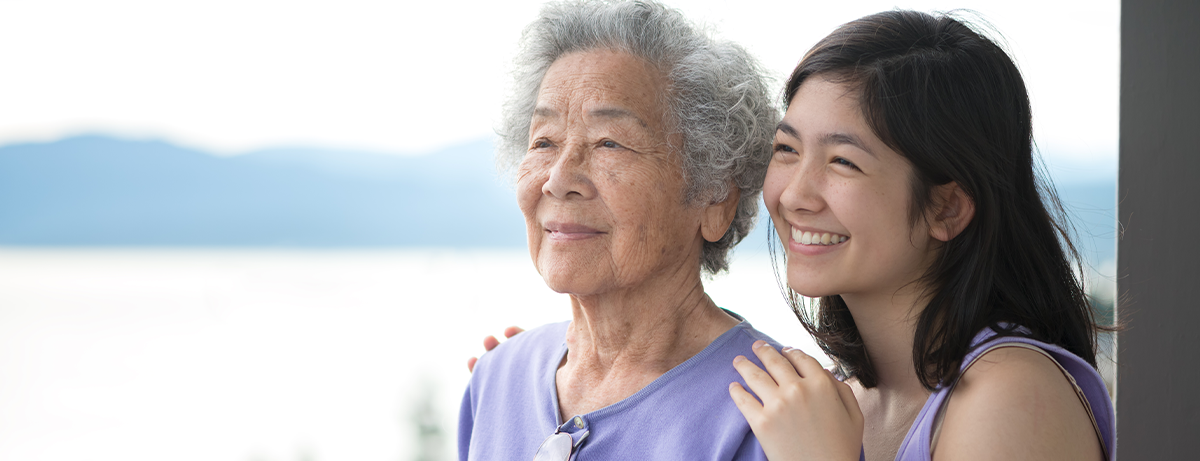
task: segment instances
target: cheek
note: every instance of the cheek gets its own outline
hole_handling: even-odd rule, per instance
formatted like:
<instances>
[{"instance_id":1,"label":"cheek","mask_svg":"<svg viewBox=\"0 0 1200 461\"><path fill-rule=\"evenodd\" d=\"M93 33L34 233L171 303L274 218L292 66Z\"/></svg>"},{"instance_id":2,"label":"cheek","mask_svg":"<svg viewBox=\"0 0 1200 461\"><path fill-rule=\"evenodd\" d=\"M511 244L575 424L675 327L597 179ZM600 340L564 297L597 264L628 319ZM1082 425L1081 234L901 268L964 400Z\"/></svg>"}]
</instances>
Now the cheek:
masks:
<instances>
[{"instance_id":1,"label":"cheek","mask_svg":"<svg viewBox=\"0 0 1200 461\"><path fill-rule=\"evenodd\" d=\"M675 167L671 165L637 163L629 158L620 165L605 165L606 170L614 174L594 176L600 179L596 183L604 203L603 212L609 213L609 221L616 227L613 237L615 256L629 267L645 267L656 265L655 261L663 254L675 254L693 242L691 236L699 230L698 208L685 206L684 200L682 172L669 169Z\"/></svg>"},{"instance_id":2,"label":"cheek","mask_svg":"<svg viewBox=\"0 0 1200 461\"><path fill-rule=\"evenodd\" d=\"M542 195L542 188L547 180L547 168L535 159L527 157L517 169L517 176L516 193L519 206L527 220L534 219L533 214Z\"/></svg>"},{"instance_id":3,"label":"cheek","mask_svg":"<svg viewBox=\"0 0 1200 461\"><path fill-rule=\"evenodd\" d=\"M878 258L880 262L897 258L913 250L912 229L909 222L908 209L908 195L906 190L898 188L872 188L842 187L828 195L831 207L839 210L838 218L853 236L857 236L859 244L873 258Z\"/></svg>"},{"instance_id":4,"label":"cheek","mask_svg":"<svg viewBox=\"0 0 1200 461\"><path fill-rule=\"evenodd\" d=\"M763 188L763 199L768 211L772 217L777 217L779 212L778 208L782 194L786 188L790 175L786 169L772 165L768 169L766 175Z\"/></svg>"},{"instance_id":5,"label":"cheek","mask_svg":"<svg viewBox=\"0 0 1200 461\"><path fill-rule=\"evenodd\" d=\"M830 185L824 197L829 207L834 213L838 222L845 227L852 237L858 236L860 244L877 240L879 235L888 235L894 232L891 228L889 207L887 203L881 202L879 197L873 191L860 188L850 187L843 183L835 181Z\"/></svg>"},{"instance_id":6,"label":"cheek","mask_svg":"<svg viewBox=\"0 0 1200 461\"><path fill-rule=\"evenodd\" d=\"M903 189L892 188L887 190L866 190L856 191L856 200L870 205L864 208L863 212L869 215L869 219L875 222L874 226L890 234L897 235L906 235L911 231L908 216L908 197L907 190Z\"/></svg>"},{"instance_id":7,"label":"cheek","mask_svg":"<svg viewBox=\"0 0 1200 461\"><path fill-rule=\"evenodd\" d=\"M782 196L792 179L793 169L782 166L772 162L768 168L763 187L763 200L779 240L785 244L790 238L789 224L781 217L782 211Z\"/></svg>"},{"instance_id":8,"label":"cheek","mask_svg":"<svg viewBox=\"0 0 1200 461\"><path fill-rule=\"evenodd\" d=\"M612 156L595 159L592 177L600 199L617 220L623 221L644 222L647 215L660 218L682 200L682 173L668 170L669 166L647 159L636 157L632 155Z\"/></svg>"}]
</instances>

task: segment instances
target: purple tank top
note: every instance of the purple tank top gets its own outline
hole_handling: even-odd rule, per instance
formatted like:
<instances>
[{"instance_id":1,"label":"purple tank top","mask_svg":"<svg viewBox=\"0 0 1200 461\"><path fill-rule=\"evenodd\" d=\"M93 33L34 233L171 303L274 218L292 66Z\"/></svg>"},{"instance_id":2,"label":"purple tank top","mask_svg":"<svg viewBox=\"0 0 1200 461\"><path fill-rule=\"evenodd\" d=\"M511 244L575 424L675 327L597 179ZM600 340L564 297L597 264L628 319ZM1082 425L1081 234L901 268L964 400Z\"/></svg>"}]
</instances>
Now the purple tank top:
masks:
<instances>
[{"instance_id":1,"label":"purple tank top","mask_svg":"<svg viewBox=\"0 0 1200 461\"><path fill-rule=\"evenodd\" d=\"M997 333L990 328L985 328L972 341L973 348L963 360L962 370L966 368L973 360L991 347L999 344L1022 343L1035 346L1050 354L1071 376L1086 397L1103 441L1103 447L1109 460L1115 460L1115 424L1113 408L1107 389L1098 372L1085 361L1061 347L1026 338L1014 337L996 337ZM932 393L918 415L897 452L896 461L930 461L932 433L939 410L950 393L951 386L942 386Z\"/></svg>"}]
</instances>

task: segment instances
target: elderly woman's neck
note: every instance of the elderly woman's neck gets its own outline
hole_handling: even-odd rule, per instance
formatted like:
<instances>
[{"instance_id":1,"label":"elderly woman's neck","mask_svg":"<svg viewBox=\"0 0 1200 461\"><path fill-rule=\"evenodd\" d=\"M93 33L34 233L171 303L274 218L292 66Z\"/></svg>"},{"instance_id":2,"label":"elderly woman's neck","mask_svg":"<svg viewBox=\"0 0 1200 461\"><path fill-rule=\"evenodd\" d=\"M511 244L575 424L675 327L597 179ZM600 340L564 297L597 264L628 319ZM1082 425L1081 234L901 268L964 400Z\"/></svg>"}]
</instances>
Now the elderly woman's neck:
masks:
<instances>
[{"instance_id":1,"label":"elderly woman's neck","mask_svg":"<svg viewBox=\"0 0 1200 461\"><path fill-rule=\"evenodd\" d=\"M670 290L652 289L643 293L629 292L614 296L583 298L572 296L573 321L567 335L568 347L581 359L589 356L589 365L604 367L614 366L665 367L664 372L697 353L738 322L718 307L704 292L702 283L698 279L693 283Z\"/></svg>"},{"instance_id":2,"label":"elderly woman's neck","mask_svg":"<svg viewBox=\"0 0 1200 461\"><path fill-rule=\"evenodd\" d=\"M738 320L717 307L704 292L698 276L693 283L670 289L656 287L640 293L627 293L621 297L572 297L574 318L567 334L568 354L556 375L556 385L559 395L560 410L564 418L597 410L625 399L640 390L666 372L697 354L723 333L738 324Z\"/></svg>"}]
</instances>

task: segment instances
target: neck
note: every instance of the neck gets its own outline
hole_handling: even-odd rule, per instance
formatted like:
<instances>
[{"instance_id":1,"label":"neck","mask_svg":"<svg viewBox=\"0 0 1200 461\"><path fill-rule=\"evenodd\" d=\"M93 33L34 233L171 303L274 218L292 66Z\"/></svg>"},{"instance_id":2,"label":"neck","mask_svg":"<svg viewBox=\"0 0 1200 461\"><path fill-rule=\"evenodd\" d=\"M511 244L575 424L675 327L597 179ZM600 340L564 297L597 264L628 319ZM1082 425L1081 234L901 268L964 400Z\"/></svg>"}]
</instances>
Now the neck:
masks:
<instances>
[{"instance_id":1,"label":"neck","mask_svg":"<svg viewBox=\"0 0 1200 461\"><path fill-rule=\"evenodd\" d=\"M923 296L917 284L910 284L896 291L884 293L841 295L852 315L869 357L878 377L877 389L882 397L927 395L919 380L913 363L913 346L917 320L928 300L928 296Z\"/></svg>"},{"instance_id":2,"label":"neck","mask_svg":"<svg viewBox=\"0 0 1200 461\"><path fill-rule=\"evenodd\" d=\"M571 296L573 320L567 335L568 364L602 370L617 367L635 368L663 373L696 354L737 321L719 309L705 293L698 273L692 279L663 283L648 283L635 289L595 296Z\"/></svg>"},{"instance_id":3,"label":"neck","mask_svg":"<svg viewBox=\"0 0 1200 461\"><path fill-rule=\"evenodd\" d=\"M571 296L573 320L567 333L568 354L555 376L560 408L564 418L597 410L629 397L671 369L697 354L738 321L717 307L705 293L697 270L689 276L660 278L633 289L621 290L594 296Z\"/></svg>"}]
</instances>

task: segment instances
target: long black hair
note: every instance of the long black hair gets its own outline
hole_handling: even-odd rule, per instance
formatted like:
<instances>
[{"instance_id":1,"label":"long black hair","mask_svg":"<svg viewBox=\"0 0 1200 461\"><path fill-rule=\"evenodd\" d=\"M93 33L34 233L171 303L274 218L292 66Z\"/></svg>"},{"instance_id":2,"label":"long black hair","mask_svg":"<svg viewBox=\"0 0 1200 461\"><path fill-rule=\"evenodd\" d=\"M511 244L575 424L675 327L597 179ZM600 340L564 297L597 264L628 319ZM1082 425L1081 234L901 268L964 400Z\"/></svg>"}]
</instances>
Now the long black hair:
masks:
<instances>
[{"instance_id":1,"label":"long black hair","mask_svg":"<svg viewBox=\"0 0 1200 461\"><path fill-rule=\"evenodd\" d=\"M847 86L859 96L862 114L878 137L912 164L910 219L913 224L924 218L935 186L955 182L974 201L975 216L962 232L946 243L922 281L931 297L918 318L912 354L917 375L928 390L954 380L976 334L989 325L1004 335L1025 336L1065 348L1095 366L1096 324L1084 290L1080 258L1069 237L1070 229L1054 189L1034 172L1041 166L1034 154L1029 96L1018 68L1000 46L953 17L910 11L887 11L845 24L811 48L789 78L784 99L789 106L799 87L814 75ZM866 388L874 387L879 380L846 304L839 295L821 297L814 305L804 305L787 289L796 315L846 377L856 378Z\"/></svg>"}]
</instances>

